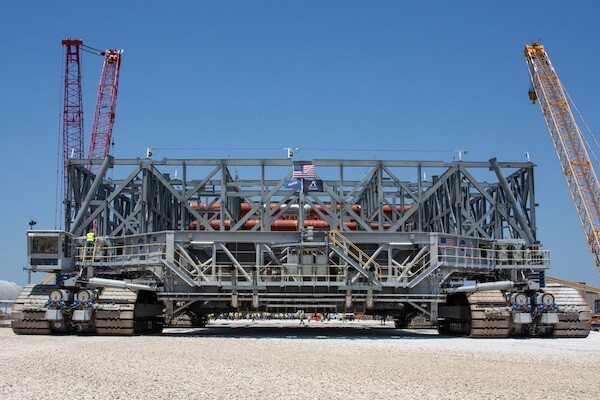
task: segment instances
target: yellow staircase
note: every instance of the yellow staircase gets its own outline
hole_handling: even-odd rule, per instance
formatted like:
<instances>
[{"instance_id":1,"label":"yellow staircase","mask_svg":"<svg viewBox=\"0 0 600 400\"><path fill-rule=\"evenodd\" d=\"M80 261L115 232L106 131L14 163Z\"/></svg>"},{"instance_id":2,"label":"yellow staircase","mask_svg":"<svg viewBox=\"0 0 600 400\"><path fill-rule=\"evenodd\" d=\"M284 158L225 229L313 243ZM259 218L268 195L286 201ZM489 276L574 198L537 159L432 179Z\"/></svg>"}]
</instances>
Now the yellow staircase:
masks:
<instances>
[{"instance_id":1,"label":"yellow staircase","mask_svg":"<svg viewBox=\"0 0 600 400\"><path fill-rule=\"evenodd\" d=\"M373 271L375 276L379 281L381 278L381 266L373 259L346 237L336 230L329 231L329 240L336 248L343 251L343 253L356 263L355 267L364 275L366 270L368 278L368 271ZM338 252L339 255L344 256Z\"/></svg>"}]
</instances>

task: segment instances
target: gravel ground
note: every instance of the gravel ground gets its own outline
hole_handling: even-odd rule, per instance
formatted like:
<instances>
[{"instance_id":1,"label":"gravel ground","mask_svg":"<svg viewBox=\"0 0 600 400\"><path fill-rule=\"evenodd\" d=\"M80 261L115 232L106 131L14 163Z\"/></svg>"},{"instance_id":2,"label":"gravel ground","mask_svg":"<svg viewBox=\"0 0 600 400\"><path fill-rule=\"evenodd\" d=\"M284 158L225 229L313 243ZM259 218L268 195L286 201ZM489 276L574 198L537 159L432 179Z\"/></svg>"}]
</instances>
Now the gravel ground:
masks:
<instances>
[{"instance_id":1,"label":"gravel ground","mask_svg":"<svg viewBox=\"0 0 600 400\"><path fill-rule=\"evenodd\" d=\"M470 339L439 336L434 331L396 330L389 324L383 327L374 322L312 322L301 328L298 321L273 322L227 321L211 323L206 329L166 329L163 335L128 337L58 336L17 336L9 329L0 329L1 363L4 367L0 380L0 399L52 399L75 398L98 399L361 399L397 398L426 399L598 399L597 381L600 374L600 332L592 332L587 339Z\"/></svg>"}]
</instances>

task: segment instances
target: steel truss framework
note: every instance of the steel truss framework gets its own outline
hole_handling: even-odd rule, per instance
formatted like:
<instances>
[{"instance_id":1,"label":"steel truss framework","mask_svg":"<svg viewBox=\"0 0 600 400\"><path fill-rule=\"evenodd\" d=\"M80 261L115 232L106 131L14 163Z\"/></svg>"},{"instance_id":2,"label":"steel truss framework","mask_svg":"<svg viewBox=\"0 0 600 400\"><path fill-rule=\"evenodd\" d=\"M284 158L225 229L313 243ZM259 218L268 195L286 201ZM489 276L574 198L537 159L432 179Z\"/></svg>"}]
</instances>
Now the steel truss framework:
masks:
<instances>
[{"instance_id":1,"label":"steel truss framework","mask_svg":"<svg viewBox=\"0 0 600 400\"><path fill-rule=\"evenodd\" d=\"M88 158L103 160L110 151L112 136L112 132L115 116L119 76L122 51L118 50L107 50L103 52L104 60L99 86L90 143L88 153ZM91 166L92 172L97 172L98 166Z\"/></svg>"},{"instance_id":2,"label":"steel truss framework","mask_svg":"<svg viewBox=\"0 0 600 400\"><path fill-rule=\"evenodd\" d=\"M109 157L103 161L97 176L85 169L86 163L101 164L95 160L69 160L69 191L73 194L74 202L67 205L66 215L75 215L74 221L66 220L67 231L80 236L96 218L101 236L120 236L172 230L237 231L278 231L276 221L288 219L287 214L296 210L297 230L302 231L311 226L335 229L344 232L356 231L363 232L433 232L488 239L520 238L531 244L536 241L536 233L533 167L531 163L472 162L314 160L316 179L323 179L322 191L289 190L285 185L292 176L291 160L229 159L216 160L134 159L117 160ZM250 179L235 177L243 167L256 176ZM476 178L483 172L496 181L491 183ZM325 221L326 225L310 223L314 220ZM124 178L113 176L123 172Z\"/></svg>"},{"instance_id":3,"label":"steel truss framework","mask_svg":"<svg viewBox=\"0 0 600 400\"><path fill-rule=\"evenodd\" d=\"M80 267L89 268L95 276L115 274L115 268L143 283L144 279L161 283L161 297L169 302L172 316L198 306L207 310L245 305L257 309L370 309L387 313L407 306L435 317L437 304L446 299L441 289L456 280L487 276L491 279L526 279L528 273L543 271L549 261L536 242L533 163L467 162L314 160L316 186L306 179L298 189L287 188L293 171L291 160L207 160L139 159L116 160L109 156L101 164L96 176L85 167L96 160L71 160L69 167L69 189L74 199L64 215L76 215L72 221L66 221L67 231L80 238L95 222L101 241L90 258L81 247L75 258Z\"/></svg>"}]
</instances>

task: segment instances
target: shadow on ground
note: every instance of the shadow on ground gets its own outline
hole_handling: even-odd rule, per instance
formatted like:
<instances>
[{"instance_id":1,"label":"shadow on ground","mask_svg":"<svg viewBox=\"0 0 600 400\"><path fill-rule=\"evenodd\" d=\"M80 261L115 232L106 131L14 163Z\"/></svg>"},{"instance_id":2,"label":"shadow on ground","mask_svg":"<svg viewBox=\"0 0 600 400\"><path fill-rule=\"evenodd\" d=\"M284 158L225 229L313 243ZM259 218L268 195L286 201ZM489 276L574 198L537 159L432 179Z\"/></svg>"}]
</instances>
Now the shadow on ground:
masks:
<instances>
[{"instance_id":1,"label":"shadow on ground","mask_svg":"<svg viewBox=\"0 0 600 400\"><path fill-rule=\"evenodd\" d=\"M297 324L264 324L248 321L247 323L227 324L212 323L204 328L167 328L163 330L162 336L203 337L247 338L264 339L282 338L289 339L345 339L349 340L362 339L372 340L407 339L445 338L447 336L439 336L436 329L396 329L392 327L373 325L366 326L354 323L349 323L344 326L330 326L312 322L303 325Z\"/></svg>"}]
</instances>

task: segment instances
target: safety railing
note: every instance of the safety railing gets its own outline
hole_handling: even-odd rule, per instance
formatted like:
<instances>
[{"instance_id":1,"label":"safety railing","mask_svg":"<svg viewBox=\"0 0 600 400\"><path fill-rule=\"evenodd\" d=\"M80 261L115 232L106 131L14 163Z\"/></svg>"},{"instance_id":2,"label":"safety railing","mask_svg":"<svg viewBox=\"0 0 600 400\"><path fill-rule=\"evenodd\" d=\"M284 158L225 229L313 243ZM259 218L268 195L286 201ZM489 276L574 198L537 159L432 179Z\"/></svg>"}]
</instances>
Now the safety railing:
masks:
<instances>
[{"instance_id":1,"label":"safety railing","mask_svg":"<svg viewBox=\"0 0 600 400\"><path fill-rule=\"evenodd\" d=\"M549 266L550 262L550 251L533 248L508 249L496 248L483 248L464 246L443 245L438 247L438 254L439 260L448 264L456 266L469 267L511 267L520 265L535 266Z\"/></svg>"},{"instance_id":2,"label":"safety railing","mask_svg":"<svg viewBox=\"0 0 600 400\"><path fill-rule=\"evenodd\" d=\"M348 276L345 273L346 267L342 265L324 264L287 264L283 265L271 266L261 268L258 275L259 279L266 282L289 282L293 281L298 282L339 282L347 280Z\"/></svg>"},{"instance_id":3,"label":"safety railing","mask_svg":"<svg viewBox=\"0 0 600 400\"><path fill-rule=\"evenodd\" d=\"M508 249L497 249L444 245L437 246L437 252L426 251L415 259L403 265L396 262L392 265L381 265L352 242L337 231L331 231L329 235L330 242L344 251L350 258L367 271L372 270L378 279L384 284L388 278L410 281L434 266L443 264L455 267L474 268L511 268L515 266L549 266L549 251L532 248ZM232 279L232 271L237 268L231 264L213 263L198 264L188 255L176 249L170 254L166 253L165 243L155 242L121 245L101 246L96 242L91 253L89 247L83 246L76 247L77 253L76 258L78 262L91 262L118 267L134 264L153 264L168 260L173 267L194 281L199 278L212 281L228 281ZM328 264L298 264L288 263L280 265L270 265L260 266L256 275L259 282L289 281L304 282L310 281L341 282L348 278L345 265ZM248 275L252 276L255 265L245 264L241 266Z\"/></svg>"},{"instance_id":4,"label":"safety railing","mask_svg":"<svg viewBox=\"0 0 600 400\"><path fill-rule=\"evenodd\" d=\"M98 245L98 238L92 246L75 246L76 254L75 258L78 262L109 263L119 263L125 261L129 261L150 260L154 258L160 257L165 255L165 244L157 242L151 243L145 243L121 245L104 246Z\"/></svg>"},{"instance_id":5,"label":"safety railing","mask_svg":"<svg viewBox=\"0 0 600 400\"><path fill-rule=\"evenodd\" d=\"M378 279L381 279L381 266L361 249L337 230L331 230L329 233L329 239L331 243L340 248L343 249L348 256L358 263L358 265L366 270L370 270L372 265Z\"/></svg>"},{"instance_id":6,"label":"safety railing","mask_svg":"<svg viewBox=\"0 0 600 400\"><path fill-rule=\"evenodd\" d=\"M103 265L121 266L125 267L133 263L159 263L166 259L170 265L186 276L195 281L200 278L212 281L231 281L235 266L231 264L210 264L204 266L196 263L186 254L174 249L170 256L165 252L165 243L146 243L122 245L102 246L95 243L93 254L89 246L76 246L76 261L86 263L95 263ZM343 266L310 264L292 266L291 264L275 265L261 267L257 276L259 282L275 281L279 282L306 281L338 282L345 279ZM251 275L255 265L243 265L245 272ZM338 273L330 273L334 269ZM238 273L238 279L243 278Z\"/></svg>"},{"instance_id":7,"label":"safety railing","mask_svg":"<svg viewBox=\"0 0 600 400\"><path fill-rule=\"evenodd\" d=\"M535 248L525 248L513 249L501 248L495 249L464 246L444 245L437 247L437 252L427 251L413 260L404 264L395 263L390 266L382 266L384 283L386 274L394 279L408 283L418 281L438 266L444 265L466 269L501 268L513 268L522 266L526 268L538 266L542 267L550 265L549 251Z\"/></svg>"}]
</instances>

